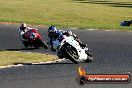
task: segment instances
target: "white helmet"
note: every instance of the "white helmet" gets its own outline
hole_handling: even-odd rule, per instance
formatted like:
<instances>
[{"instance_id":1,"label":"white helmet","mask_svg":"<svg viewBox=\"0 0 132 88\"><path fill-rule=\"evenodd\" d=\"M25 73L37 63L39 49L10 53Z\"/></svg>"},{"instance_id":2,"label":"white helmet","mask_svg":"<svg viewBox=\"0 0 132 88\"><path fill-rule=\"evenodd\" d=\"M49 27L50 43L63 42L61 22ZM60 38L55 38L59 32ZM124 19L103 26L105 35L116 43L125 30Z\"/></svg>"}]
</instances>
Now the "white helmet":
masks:
<instances>
[{"instance_id":1,"label":"white helmet","mask_svg":"<svg viewBox=\"0 0 132 88\"><path fill-rule=\"evenodd\" d=\"M26 27L26 23L22 23L21 26L22 27Z\"/></svg>"},{"instance_id":2,"label":"white helmet","mask_svg":"<svg viewBox=\"0 0 132 88\"><path fill-rule=\"evenodd\" d=\"M26 23L22 23L20 27L21 30L24 30L26 27Z\"/></svg>"}]
</instances>

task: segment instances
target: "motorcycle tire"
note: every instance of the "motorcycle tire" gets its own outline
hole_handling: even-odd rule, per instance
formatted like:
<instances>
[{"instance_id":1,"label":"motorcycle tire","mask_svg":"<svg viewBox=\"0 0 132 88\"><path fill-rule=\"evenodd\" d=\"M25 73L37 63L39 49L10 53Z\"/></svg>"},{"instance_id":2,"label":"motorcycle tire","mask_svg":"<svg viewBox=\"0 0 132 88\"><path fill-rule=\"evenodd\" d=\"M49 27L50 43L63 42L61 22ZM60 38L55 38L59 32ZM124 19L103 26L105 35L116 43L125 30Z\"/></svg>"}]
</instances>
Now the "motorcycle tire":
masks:
<instances>
[{"instance_id":1,"label":"motorcycle tire","mask_svg":"<svg viewBox=\"0 0 132 88\"><path fill-rule=\"evenodd\" d=\"M22 41L24 46L25 46L26 49L28 46L28 42L26 41Z\"/></svg>"},{"instance_id":2,"label":"motorcycle tire","mask_svg":"<svg viewBox=\"0 0 132 88\"><path fill-rule=\"evenodd\" d=\"M64 48L67 58L68 56L68 60L69 59L76 64L78 64L80 62L79 59L77 59L80 57L78 56L79 57L77 58L76 58L69 52L70 50L69 51L67 47ZM72 50L77 50L75 48L71 46L72 48ZM76 51L75 51L76 53L78 52Z\"/></svg>"},{"instance_id":3,"label":"motorcycle tire","mask_svg":"<svg viewBox=\"0 0 132 88\"><path fill-rule=\"evenodd\" d=\"M40 46L40 44L38 38L37 40L35 40L32 44L37 50Z\"/></svg>"},{"instance_id":4,"label":"motorcycle tire","mask_svg":"<svg viewBox=\"0 0 132 88\"><path fill-rule=\"evenodd\" d=\"M89 51L87 53L87 59L85 60L86 64L88 62L92 62L94 58L93 57Z\"/></svg>"}]
</instances>

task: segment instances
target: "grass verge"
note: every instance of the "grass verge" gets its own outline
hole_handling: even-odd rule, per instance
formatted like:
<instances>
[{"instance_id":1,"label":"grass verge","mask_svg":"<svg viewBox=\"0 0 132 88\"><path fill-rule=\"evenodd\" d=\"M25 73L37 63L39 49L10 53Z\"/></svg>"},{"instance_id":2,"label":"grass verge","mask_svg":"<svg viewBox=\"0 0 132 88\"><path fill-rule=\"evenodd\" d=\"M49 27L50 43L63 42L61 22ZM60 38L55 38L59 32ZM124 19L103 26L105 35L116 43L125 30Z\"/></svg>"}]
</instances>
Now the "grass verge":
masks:
<instances>
[{"instance_id":1,"label":"grass verge","mask_svg":"<svg viewBox=\"0 0 132 88\"><path fill-rule=\"evenodd\" d=\"M43 24L48 26L51 25L55 25L61 27L68 27L85 28L104 29L116 29L127 30L131 30L132 28L128 27L120 27L120 22L126 20L132 20L132 1L130 0L0 0L0 22L15 22L19 23L21 22L25 22L29 24Z\"/></svg>"},{"instance_id":2,"label":"grass verge","mask_svg":"<svg viewBox=\"0 0 132 88\"><path fill-rule=\"evenodd\" d=\"M0 51L0 66L3 66L12 65L16 63L35 63L49 61L55 60L58 58L54 55L50 55L46 54L35 53L23 52L9 51Z\"/></svg>"}]
</instances>

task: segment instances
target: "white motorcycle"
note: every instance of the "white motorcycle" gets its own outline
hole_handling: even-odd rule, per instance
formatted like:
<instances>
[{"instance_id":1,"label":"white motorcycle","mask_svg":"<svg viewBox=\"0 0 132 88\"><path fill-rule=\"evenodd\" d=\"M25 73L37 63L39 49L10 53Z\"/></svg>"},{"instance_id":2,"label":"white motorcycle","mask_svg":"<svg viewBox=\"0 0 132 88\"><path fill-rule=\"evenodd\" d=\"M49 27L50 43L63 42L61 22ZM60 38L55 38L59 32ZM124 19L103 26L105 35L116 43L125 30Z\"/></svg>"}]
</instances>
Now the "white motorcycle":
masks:
<instances>
[{"instance_id":1,"label":"white motorcycle","mask_svg":"<svg viewBox=\"0 0 132 88\"><path fill-rule=\"evenodd\" d=\"M75 37L71 36L68 37L64 35L63 37L65 38L60 42L59 40L53 41L53 48L56 49L57 53L57 56L60 58L67 58L71 60L72 62L76 63L76 64L80 62L85 62L83 61L87 62L91 62L93 60L93 56L90 54L90 50L86 47L82 48L79 44L74 38Z\"/></svg>"}]
</instances>

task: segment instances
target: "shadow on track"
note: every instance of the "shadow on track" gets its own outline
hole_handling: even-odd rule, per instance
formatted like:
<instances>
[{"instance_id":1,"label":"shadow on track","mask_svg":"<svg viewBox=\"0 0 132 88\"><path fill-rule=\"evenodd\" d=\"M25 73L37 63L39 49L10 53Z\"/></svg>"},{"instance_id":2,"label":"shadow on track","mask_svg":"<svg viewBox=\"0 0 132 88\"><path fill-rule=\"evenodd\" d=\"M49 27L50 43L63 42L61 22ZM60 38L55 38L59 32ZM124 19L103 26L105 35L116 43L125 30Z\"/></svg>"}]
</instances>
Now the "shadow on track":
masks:
<instances>
[{"instance_id":1,"label":"shadow on track","mask_svg":"<svg viewBox=\"0 0 132 88\"><path fill-rule=\"evenodd\" d=\"M15 63L12 65L19 65L17 64L28 65L33 65L31 66L35 65L39 65L37 66L42 65L56 65L61 64L59 65L64 64L62 65L66 64L64 65L69 64L67 65L71 64L78 65L73 63L74 62L55 62L53 63L44 63L40 64L42 63L38 64L26 63Z\"/></svg>"},{"instance_id":2,"label":"shadow on track","mask_svg":"<svg viewBox=\"0 0 132 88\"><path fill-rule=\"evenodd\" d=\"M85 63L87 62L83 62L76 64L70 61L68 61L67 60L70 60L68 59L64 60L63 62L59 62L47 63L37 63L39 64L35 63L37 64L31 63L13 63L13 65L16 65L21 64L26 66L29 65L27 66L32 65L32 66L35 65L33 66L37 65L35 66L39 65L37 66L42 65L74 65L87 64L91 63L92 62ZM67 61L68 62L64 62L66 61Z\"/></svg>"},{"instance_id":3,"label":"shadow on track","mask_svg":"<svg viewBox=\"0 0 132 88\"><path fill-rule=\"evenodd\" d=\"M16 51L29 50L34 50L39 48L21 48L19 49L4 49L0 50L1 51Z\"/></svg>"},{"instance_id":4,"label":"shadow on track","mask_svg":"<svg viewBox=\"0 0 132 88\"><path fill-rule=\"evenodd\" d=\"M38 48L22 48L20 49L5 49L8 51L15 51L28 50L33 50Z\"/></svg>"}]
</instances>

